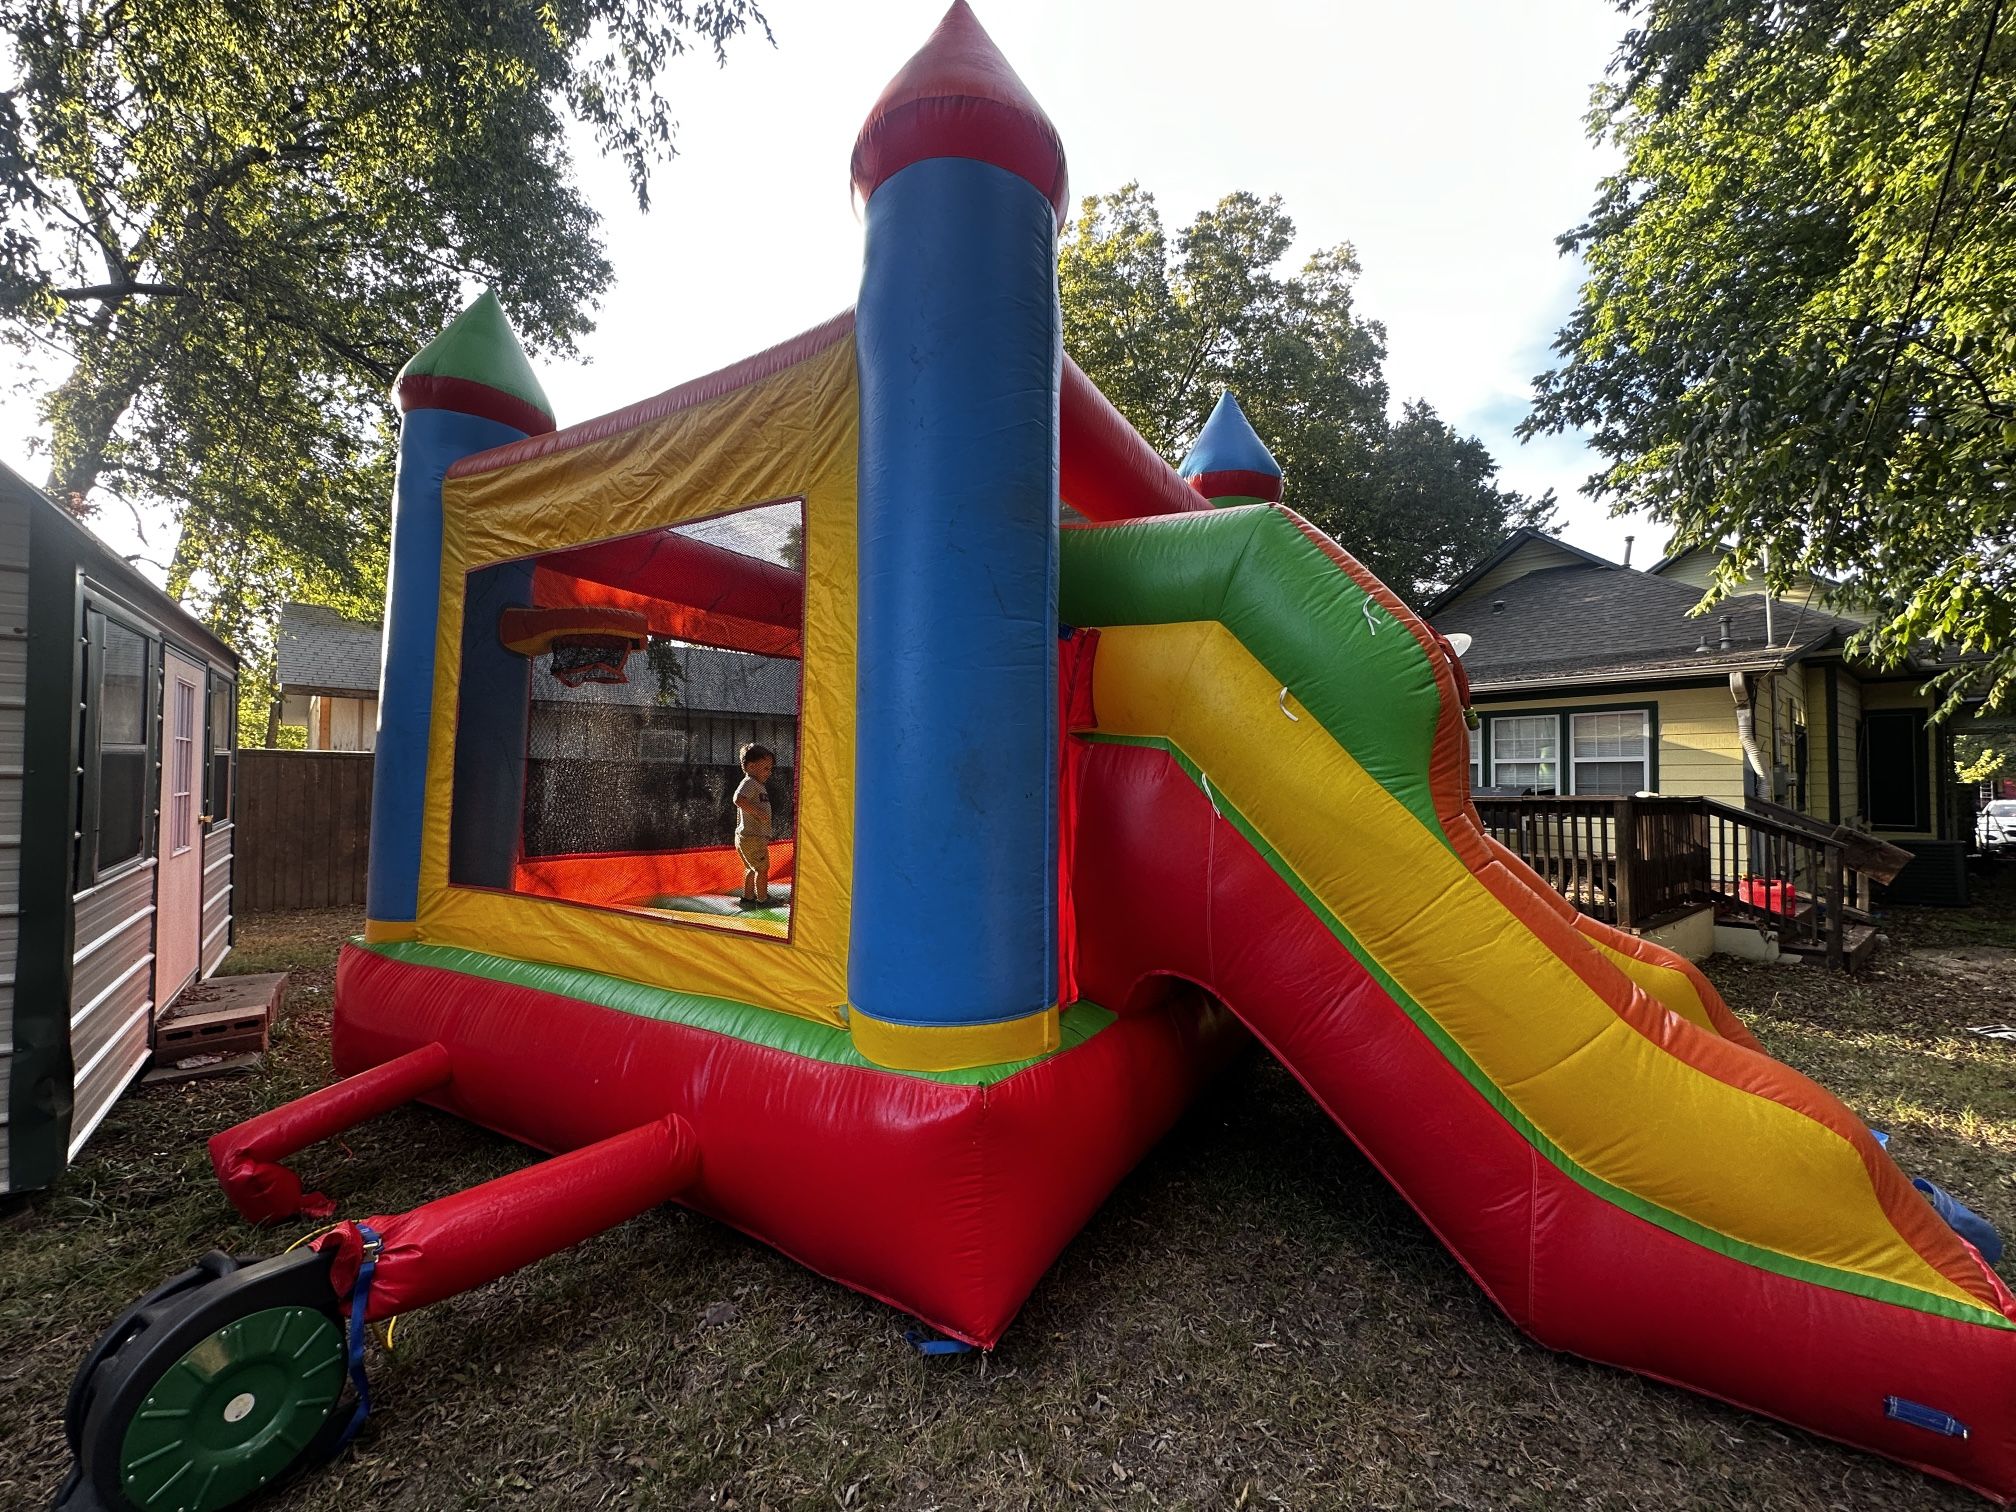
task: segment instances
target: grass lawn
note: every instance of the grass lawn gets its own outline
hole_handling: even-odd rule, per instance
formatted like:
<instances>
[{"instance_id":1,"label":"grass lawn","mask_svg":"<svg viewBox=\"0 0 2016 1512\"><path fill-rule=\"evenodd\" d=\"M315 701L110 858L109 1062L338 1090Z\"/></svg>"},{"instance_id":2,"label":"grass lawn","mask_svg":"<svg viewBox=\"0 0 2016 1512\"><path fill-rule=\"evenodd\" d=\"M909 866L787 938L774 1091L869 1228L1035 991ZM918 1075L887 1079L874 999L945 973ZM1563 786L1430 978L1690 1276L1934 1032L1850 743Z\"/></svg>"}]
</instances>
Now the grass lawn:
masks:
<instances>
[{"instance_id":1,"label":"grass lawn","mask_svg":"<svg viewBox=\"0 0 2016 1512\"><path fill-rule=\"evenodd\" d=\"M1507 1323L1289 1077L1257 1054L1241 1064L1120 1189L1054 1268L994 1355L920 1359L902 1341L906 1320L706 1221L669 1207L400 1324L396 1352L373 1357L377 1411L348 1456L273 1499L287 1508L907 1507L1975 1507L1981 1502L1891 1465L1705 1400L1535 1348ZM123 1304L207 1248L270 1251L308 1226L263 1235L236 1222L209 1175L206 1136L326 1080L330 963L354 915L256 916L227 970L292 972L290 1005L265 1066L248 1074L133 1092L116 1108L75 1168L51 1191L0 1202L0 1507L45 1506L65 1465L60 1408L75 1362ZM1816 968L1711 963L1711 974L1773 1052L1819 1078L1892 1139L1895 1154L2016 1233L2016 1045L1961 1033L1968 1024L2016 1021L2016 886L2006 877L1967 915L1899 912L1872 970L1853 982ZM303 1174L358 1215L397 1209L525 1164L525 1150L440 1115L406 1110L306 1154Z\"/></svg>"}]
</instances>

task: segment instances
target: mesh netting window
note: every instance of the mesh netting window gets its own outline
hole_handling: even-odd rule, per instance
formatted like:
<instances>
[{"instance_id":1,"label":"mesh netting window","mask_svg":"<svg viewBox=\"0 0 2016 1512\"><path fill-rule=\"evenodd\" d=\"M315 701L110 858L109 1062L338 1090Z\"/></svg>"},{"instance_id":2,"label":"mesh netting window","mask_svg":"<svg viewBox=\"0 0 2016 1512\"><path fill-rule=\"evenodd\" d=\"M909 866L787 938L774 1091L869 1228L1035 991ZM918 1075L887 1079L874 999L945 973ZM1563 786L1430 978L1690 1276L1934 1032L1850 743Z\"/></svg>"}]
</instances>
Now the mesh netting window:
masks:
<instances>
[{"instance_id":1,"label":"mesh netting window","mask_svg":"<svg viewBox=\"0 0 2016 1512\"><path fill-rule=\"evenodd\" d=\"M793 838L799 662L791 659L694 645L655 635L632 661L627 682L564 687L544 665L533 667L524 814L526 856L544 857L593 852L676 851L733 845L737 819L732 797L743 776L737 753L750 743L766 746L776 754L767 787L773 810L772 840Z\"/></svg>"},{"instance_id":2,"label":"mesh netting window","mask_svg":"<svg viewBox=\"0 0 2016 1512\"><path fill-rule=\"evenodd\" d=\"M660 914L762 934L788 934L795 860L803 601L803 505L795 499L472 571L465 611L450 881ZM742 764L752 746L770 759Z\"/></svg>"}]
</instances>

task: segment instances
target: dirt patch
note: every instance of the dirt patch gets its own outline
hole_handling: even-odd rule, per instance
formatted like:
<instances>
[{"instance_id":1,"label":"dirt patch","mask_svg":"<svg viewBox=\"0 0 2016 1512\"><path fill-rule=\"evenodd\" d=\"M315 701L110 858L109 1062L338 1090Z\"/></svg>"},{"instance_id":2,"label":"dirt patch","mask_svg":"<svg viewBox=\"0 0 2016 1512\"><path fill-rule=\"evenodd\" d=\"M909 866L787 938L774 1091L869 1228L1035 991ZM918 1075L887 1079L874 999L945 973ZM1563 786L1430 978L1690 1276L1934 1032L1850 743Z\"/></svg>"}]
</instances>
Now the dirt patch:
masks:
<instances>
[{"instance_id":1,"label":"dirt patch","mask_svg":"<svg viewBox=\"0 0 2016 1512\"><path fill-rule=\"evenodd\" d=\"M1910 952L1896 962L1894 969L1905 976L1916 975L1934 978L1953 990L1978 994L1986 1003L2016 1004L2016 949L1991 946L1930 947Z\"/></svg>"}]
</instances>

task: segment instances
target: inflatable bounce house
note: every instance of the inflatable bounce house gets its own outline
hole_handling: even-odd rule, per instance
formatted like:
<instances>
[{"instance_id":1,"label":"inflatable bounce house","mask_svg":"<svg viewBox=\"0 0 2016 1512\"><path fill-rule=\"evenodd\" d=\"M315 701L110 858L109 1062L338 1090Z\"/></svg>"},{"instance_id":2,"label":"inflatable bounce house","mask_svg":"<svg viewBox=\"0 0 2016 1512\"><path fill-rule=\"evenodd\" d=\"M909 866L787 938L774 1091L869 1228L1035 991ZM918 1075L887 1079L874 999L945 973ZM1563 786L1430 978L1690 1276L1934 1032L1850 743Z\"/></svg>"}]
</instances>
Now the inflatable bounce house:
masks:
<instances>
[{"instance_id":1,"label":"inflatable bounce house","mask_svg":"<svg viewBox=\"0 0 2016 1512\"><path fill-rule=\"evenodd\" d=\"M415 1099L551 1153L543 1163L405 1213L345 1221L275 1259L209 1257L134 1306L83 1363L70 1403L71 1507L220 1509L344 1443L368 1405L364 1325L463 1291L666 1201L681 1202L923 1322L928 1350L992 1347L1061 1249L1214 1072L1256 1038L1296 1075L1514 1322L1547 1345L1679 1383L2006 1498L2016 1490L2016 1302L1841 1102L1765 1053L1691 965L1577 914L1481 829L1467 792L1466 683L1452 650L1343 550L1284 507L1281 471L1228 397L1179 471L1155 454L1062 353L1055 255L1068 192L1059 136L961 2L876 103L851 158L867 234L858 308L779 347L615 413L560 430L496 302L482 298L406 367L365 934L341 954L332 1043L342 1081L215 1138L222 1188L247 1220L333 1217L282 1162L312 1142Z\"/></svg>"}]
</instances>

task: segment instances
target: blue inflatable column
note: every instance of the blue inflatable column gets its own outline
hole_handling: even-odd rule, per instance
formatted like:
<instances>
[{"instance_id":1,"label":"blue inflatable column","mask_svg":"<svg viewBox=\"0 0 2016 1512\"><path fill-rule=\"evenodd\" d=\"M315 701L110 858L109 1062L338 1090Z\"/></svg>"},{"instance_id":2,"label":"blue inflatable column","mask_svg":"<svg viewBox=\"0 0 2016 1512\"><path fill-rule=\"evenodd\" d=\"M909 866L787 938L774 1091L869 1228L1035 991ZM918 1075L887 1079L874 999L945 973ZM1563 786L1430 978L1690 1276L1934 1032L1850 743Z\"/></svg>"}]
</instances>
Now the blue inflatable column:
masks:
<instances>
[{"instance_id":1,"label":"blue inflatable column","mask_svg":"<svg viewBox=\"0 0 2016 1512\"><path fill-rule=\"evenodd\" d=\"M398 456L376 741L367 887L367 940L411 939L416 931L419 871L441 587L444 477L452 464L464 456L555 429L551 409L497 299L487 291L402 369L393 391L403 417Z\"/></svg>"},{"instance_id":2,"label":"blue inflatable column","mask_svg":"<svg viewBox=\"0 0 2016 1512\"><path fill-rule=\"evenodd\" d=\"M1056 1047L1057 473L1061 339L1055 240L1065 198L1064 158L1056 132L962 2L884 93L856 144L852 175L866 206L866 260L856 325L861 407L855 844L849 972L853 1043L878 1064L944 1070L1021 1059Z\"/></svg>"}]
</instances>

